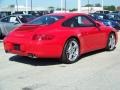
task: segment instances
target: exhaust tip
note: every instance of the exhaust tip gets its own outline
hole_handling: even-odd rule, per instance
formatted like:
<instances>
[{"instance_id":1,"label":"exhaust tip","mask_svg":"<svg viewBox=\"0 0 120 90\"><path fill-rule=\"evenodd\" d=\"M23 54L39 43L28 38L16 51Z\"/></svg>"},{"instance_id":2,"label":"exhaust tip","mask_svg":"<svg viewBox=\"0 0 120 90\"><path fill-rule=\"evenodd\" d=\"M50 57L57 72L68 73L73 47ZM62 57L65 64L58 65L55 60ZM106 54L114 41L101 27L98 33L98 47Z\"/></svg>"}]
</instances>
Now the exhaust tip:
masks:
<instances>
[{"instance_id":1,"label":"exhaust tip","mask_svg":"<svg viewBox=\"0 0 120 90\"><path fill-rule=\"evenodd\" d=\"M5 53L9 53L9 51L7 50L5 50Z\"/></svg>"},{"instance_id":2,"label":"exhaust tip","mask_svg":"<svg viewBox=\"0 0 120 90\"><path fill-rule=\"evenodd\" d=\"M30 53L28 55L29 58L38 58L36 56Z\"/></svg>"}]
</instances>

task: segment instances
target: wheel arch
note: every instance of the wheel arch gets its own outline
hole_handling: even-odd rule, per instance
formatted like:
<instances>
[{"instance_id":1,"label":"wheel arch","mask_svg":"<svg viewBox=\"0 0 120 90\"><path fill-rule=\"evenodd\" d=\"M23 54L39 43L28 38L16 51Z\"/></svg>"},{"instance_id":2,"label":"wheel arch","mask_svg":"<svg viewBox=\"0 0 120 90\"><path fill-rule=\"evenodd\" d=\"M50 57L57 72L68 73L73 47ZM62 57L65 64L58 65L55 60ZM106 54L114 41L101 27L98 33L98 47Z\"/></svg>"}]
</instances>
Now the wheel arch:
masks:
<instances>
[{"instance_id":1,"label":"wheel arch","mask_svg":"<svg viewBox=\"0 0 120 90\"><path fill-rule=\"evenodd\" d=\"M80 50L81 50L81 46L80 43L81 43L78 37L76 36L71 36L67 38L64 43L61 55L61 57L64 50L64 48L67 42L68 41L73 38L75 38L78 42Z\"/></svg>"},{"instance_id":2,"label":"wheel arch","mask_svg":"<svg viewBox=\"0 0 120 90\"><path fill-rule=\"evenodd\" d=\"M72 38L76 39L78 42L79 45L80 43L80 41L78 37L76 36L72 36L70 37L65 41L68 42L66 41Z\"/></svg>"},{"instance_id":3,"label":"wheel arch","mask_svg":"<svg viewBox=\"0 0 120 90\"><path fill-rule=\"evenodd\" d=\"M82 48L80 47L81 45L80 45L80 41L79 38L77 36L70 36L69 38L66 39L66 41L64 42L64 45L62 50L62 54L61 54L61 60L63 60L63 56L64 56L64 50L65 50L65 48L68 42L69 42L69 40L74 39L77 40L77 42L79 46L79 56L80 56L80 48ZM66 63L66 64L72 64L70 62L66 62L66 61L64 63ZM77 59L75 62L78 61ZM62 61L63 62L63 61ZM73 62L72 62L73 63Z\"/></svg>"}]
</instances>

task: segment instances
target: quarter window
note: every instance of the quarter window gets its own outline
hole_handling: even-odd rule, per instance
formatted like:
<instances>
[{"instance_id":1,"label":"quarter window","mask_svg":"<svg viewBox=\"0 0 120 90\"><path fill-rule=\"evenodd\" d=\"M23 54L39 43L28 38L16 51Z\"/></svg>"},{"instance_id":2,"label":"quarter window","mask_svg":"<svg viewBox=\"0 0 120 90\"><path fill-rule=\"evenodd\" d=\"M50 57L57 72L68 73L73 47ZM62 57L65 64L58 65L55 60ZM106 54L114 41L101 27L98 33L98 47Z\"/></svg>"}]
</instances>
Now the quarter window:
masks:
<instances>
[{"instance_id":1,"label":"quarter window","mask_svg":"<svg viewBox=\"0 0 120 90\"><path fill-rule=\"evenodd\" d=\"M9 22L12 23L18 23L19 22L17 18L18 17L12 16L11 15Z\"/></svg>"},{"instance_id":2,"label":"quarter window","mask_svg":"<svg viewBox=\"0 0 120 90\"><path fill-rule=\"evenodd\" d=\"M19 20L16 18L18 17L12 16L4 18L0 21L2 22L11 23L19 23Z\"/></svg>"},{"instance_id":3,"label":"quarter window","mask_svg":"<svg viewBox=\"0 0 120 90\"><path fill-rule=\"evenodd\" d=\"M74 17L68 20L63 23L63 26L68 27L88 27L95 26L95 25L88 17L84 16L76 16L78 17Z\"/></svg>"},{"instance_id":4,"label":"quarter window","mask_svg":"<svg viewBox=\"0 0 120 90\"><path fill-rule=\"evenodd\" d=\"M10 18L11 17L7 17L5 18L4 18L0 21L3 22L9 22Z\"/></svg>"},{"instance_id":5,"label":"quarter window","mask_svg":"<svg viewBox=\"0 0 120 90\"><path fill-rule=\"evenodd\" d=\"M77 21L80 27L81 26L93 26L94 25L88 18L83 16L79 16L78 18L77 16Z\"/></svg>"},{"instance_id":6,"label":"quarter window","mask_svg":"<svg viewBox=\"0 0 120 90\"><path fill-rule=\"evenodd\" d=\"M47 16L42 16L28 23L33 24L45 25L49 25L52 24L61 19L65 17L62 16L52 15L45 15Z\"/></svg>"}]
</instances>

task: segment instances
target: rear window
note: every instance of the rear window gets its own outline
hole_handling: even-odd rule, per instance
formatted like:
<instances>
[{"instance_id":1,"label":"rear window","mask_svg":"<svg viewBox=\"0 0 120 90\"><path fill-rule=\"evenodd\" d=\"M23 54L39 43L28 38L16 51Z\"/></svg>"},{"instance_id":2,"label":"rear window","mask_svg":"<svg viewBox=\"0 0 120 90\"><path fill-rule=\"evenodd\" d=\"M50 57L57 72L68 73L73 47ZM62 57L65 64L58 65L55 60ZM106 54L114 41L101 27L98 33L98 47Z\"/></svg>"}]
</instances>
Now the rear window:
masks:
<instances>
[{"instance_id":1,"label":"rear window","mask_svg":"<svg viewBox=\"0 0 120 90\"><path fill-rule=\"evenodd\" d=\"M64 16L60 16L52 15L45 15L47 16L42 16L28 23L30 24L34 24L43 25L47 25L52 24L61 19L65 17Z\"/></svg>"}]
</instances>

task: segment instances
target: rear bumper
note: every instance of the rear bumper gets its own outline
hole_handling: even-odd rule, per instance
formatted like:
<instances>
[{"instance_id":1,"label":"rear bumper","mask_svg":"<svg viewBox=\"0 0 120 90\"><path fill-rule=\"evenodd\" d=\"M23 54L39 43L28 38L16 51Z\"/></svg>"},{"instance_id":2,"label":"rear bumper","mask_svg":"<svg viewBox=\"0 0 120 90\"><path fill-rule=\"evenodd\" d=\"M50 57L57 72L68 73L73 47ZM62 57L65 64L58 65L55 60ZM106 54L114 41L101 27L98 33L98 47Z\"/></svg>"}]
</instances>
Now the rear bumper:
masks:
<instances>
[{"instance_id":1,"label":"rear bumper","mask_svg":"<svg viewBox=\"0 0 120 90\"><path fill-rule=\"evenodd\" d=\"M35 41L23 39L7 39L7 37L4 41L4 48L7 53L17 54L18 55L22 56L26 56L34 58L34 57L37 58L60 58L62 53L62 49L61 44L60 46L57 42L51 41L53 42L49 41L45 41L43 42L39 41ZM14 44L16 44L20 45L20 50L16 50L14 47Z\"/></svg>"}]
</instances>

